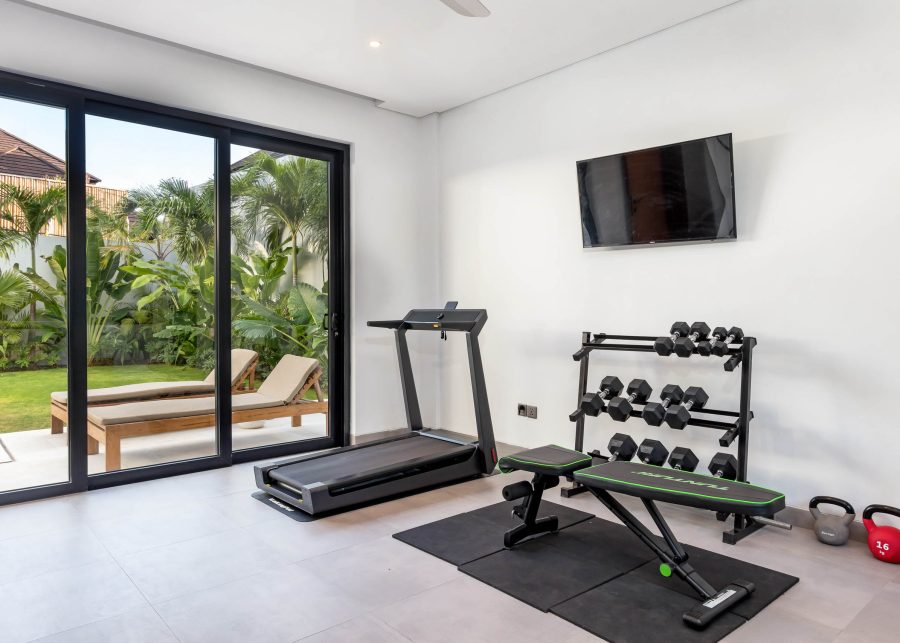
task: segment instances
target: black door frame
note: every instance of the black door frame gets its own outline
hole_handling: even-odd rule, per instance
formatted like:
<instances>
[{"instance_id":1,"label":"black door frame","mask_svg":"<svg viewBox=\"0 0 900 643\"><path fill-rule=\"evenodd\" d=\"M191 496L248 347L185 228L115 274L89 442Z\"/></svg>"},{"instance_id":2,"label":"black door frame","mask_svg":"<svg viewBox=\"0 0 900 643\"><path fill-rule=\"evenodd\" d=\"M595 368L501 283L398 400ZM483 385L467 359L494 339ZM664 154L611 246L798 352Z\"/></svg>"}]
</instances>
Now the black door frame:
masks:
<instances>
[{"instance_id":1,"label":"black door frame","mask_svg":"<svg viewBox=\"0 0 900 643\"><path fill-rule=\"evenodd\" d=\"M70 493L222 467L241 462L276 457L349 444L350 438L350 209L350 145L224 118L122 97L0 70L0 96L66 109L67 212L85 212L86 203L85 116L89 114L210 137L215 140L216 217L215 308L216 365L230 364L231 332L230 245L230 180L219 180L230 175L230 147L232 142L328 161L329 165L329 303L329 436L232 452L231 425L230 368L216 368L216 425L217 455L91 475L87 471L87 370L71 366L87 364L86 253L69 253L67 285L69 327L67 348L69 393L69 482L0 492L0 506ZM67 216L67 247L84 249L86 240L86 219L82 216Z\"/></svg>"}]
</instances>

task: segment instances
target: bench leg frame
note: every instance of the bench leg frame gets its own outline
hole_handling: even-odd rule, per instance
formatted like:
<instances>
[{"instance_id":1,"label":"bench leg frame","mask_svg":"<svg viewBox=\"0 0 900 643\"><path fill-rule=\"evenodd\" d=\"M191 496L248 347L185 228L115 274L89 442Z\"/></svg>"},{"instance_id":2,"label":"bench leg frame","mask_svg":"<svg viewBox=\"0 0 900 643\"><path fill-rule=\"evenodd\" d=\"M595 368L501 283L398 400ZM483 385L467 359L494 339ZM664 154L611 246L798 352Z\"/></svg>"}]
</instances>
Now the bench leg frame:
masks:
<instances>
[{"instance_id":1,"label":"bench leg frame","mask_svg":"<svg viewBox=\"0 0 900 643\"><path fill-rule=\"evenodd\" d=\"M507 531L504 535L504 545L509 549L524 539L535 535L558 531L558 519L555 515L538 519L537 516L544 490L557 486L559 482L558 476L548 476L541 474L535 474L531 484L532 490L530 494L524 497L523 502L513 509L513 514L522 519L523 523Z\"/></svg>"},{"instance_id":2,"label":"bench leg frame","mask_svg":"<svg viewBox=\"0 0 900 643\"><path fill-rule=\"evenodd\" d=\"M693 588L702 598L701 602L683 614L683 619L688 625L697 629L703 629L716 618L739 602L749 597L755 588L752 582L740 580L734 581L721 590L717 590L700 575L688 562L688 555L675 537L653 500L640 498L660 532L667 548L660 547L655 535L607 491L603 489L590 488L591 493L596 497L666 565L680 578Z\"/></svg>"}]
</instances>

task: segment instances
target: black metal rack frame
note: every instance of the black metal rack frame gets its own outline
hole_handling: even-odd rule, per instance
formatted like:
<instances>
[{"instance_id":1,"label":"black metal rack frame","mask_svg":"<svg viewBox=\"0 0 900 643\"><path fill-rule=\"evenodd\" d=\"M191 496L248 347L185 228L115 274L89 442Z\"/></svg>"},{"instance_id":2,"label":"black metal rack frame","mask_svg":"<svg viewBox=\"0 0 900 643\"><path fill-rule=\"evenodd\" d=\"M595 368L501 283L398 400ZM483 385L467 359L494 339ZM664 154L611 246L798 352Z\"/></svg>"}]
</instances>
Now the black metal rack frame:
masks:
<instances>
[{"instance_id":1,"label":"black metal rack frame","mask_svg":"<svg viewBox=\"0 0 900 643\"><path fill-rule=\"evenodd\" d=\"M729 346L724 359L724 371L731 372L741 365L741 378L739 410L735 411L707 408L692 410L688 425L722 431L718 441L720 446L728 447L737 441L738 481L747 482L750 423L754 416L750 406L753 351L758 341L753 337L745 337L742 343ZM572 357L580 363L577 402L580 406L582 397L586 394L590 364L590 354L595 351L619 351L656 353L653 343L659 338L654 336L623 335L583 332L581 347ZM733 544L765 525L745 515L734 514L732 528L723 532L723 542ZM583 413L574 413L571 418L575 421L575 450L583 451L585 417ZM577 482L561 490L561 495L568 497L587 490ZM642 417L642 411L634 408L629 417ZM734 418L733 420L709 419L697 415L724 418ZM720 521L728 520L728 514L716 515ZM699 354L695 346L693 354Z\"/></svg>"}]
</instances>

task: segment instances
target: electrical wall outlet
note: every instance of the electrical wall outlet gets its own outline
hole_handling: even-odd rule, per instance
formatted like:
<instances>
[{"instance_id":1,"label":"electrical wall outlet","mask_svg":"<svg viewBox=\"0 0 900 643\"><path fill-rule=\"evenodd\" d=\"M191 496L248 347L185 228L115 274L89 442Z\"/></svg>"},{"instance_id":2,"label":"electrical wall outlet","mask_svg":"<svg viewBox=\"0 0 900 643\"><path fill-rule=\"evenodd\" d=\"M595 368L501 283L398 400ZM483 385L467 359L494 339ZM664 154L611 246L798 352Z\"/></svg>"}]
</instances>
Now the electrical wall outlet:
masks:
<instances>
[{"instance_id":1,"label":"electrical wall outlet","mask_svg":"<svg viewBox=\"0 0 900 643\"><path fill-rule=\"evenodd\" d=\"M527 407L524 403L519 403L517 406L517 414L522 417L527 417Z\"/></svg>"},{"instance_id":2,"label":"electrical wall outlet","mask_svg":"<svg viewBox=\"0 0 900 643\"><path fill-rule=\"evenodd\" d=\"M526 416L531 419L537 419L537 407L532 405L526 405Z\"/></svg>"}]
</instances>

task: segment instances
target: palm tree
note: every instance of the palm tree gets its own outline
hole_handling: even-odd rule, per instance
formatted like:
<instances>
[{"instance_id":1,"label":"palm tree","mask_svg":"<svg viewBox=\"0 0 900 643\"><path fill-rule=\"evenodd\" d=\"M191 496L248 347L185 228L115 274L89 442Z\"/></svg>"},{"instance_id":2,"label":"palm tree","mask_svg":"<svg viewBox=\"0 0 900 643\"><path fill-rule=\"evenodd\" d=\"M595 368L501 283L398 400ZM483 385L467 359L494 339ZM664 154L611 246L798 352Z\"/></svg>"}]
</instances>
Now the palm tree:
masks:
<instances>
[{"instance_id":1,"label":"palm tree","mask_svg":"<svg viewBox=\"0 0 900 643\"><path fill-rule=\"evenodd\" d=\"M303 157L290 157L278 159L263 152L258 152L246 171L247 180L239 194L234 195L244 217L243 228L252 232L258 238L265 240L270 249L283 246L285 239L290 243L292 263L292 285L299 283L300 249L306 247L323 257L327 250L327 227L328 211L327 188L327 166L325 162Z\"/></svg>"},{"instance_id":2,"label":"palm tree","mask_svg":"<svg viewBox=\"0 0 900 643\"><path fill-rule=\"evenodd\" d=\"M0 250L7 258L16 246L26 243L30 248L31 272L36 274L36 249L38 238L44 228L53 220L63 222L66 212L66 191L64 187L51 187L41 193L25 188L6 183L0 185L0 219L11 223L14 227L4 231L0 245ZM36 315L36 303L33 299L30 305L30 321L34 322ZM15 215L15 210L19 211L19 217Z\"/></svg>"},{"instance_id":3,"label":"palm tree","mask_svg":"<svg viewBox=\"0 0 900 643\"><path fill-rule=\"evenodd\" d=\"M123 206L123 211L136 214L138 237L146 243L156 243L155 253L161 260L173 250L182 262L194 264L201 263L212 253L215 230L214 185L212 180L194 189L184 179L170 178L162 180L155 186L131 190Z\"/></svg>"}]
</instances>

